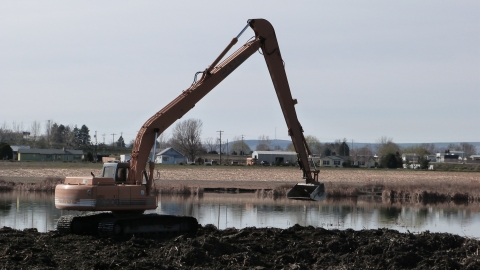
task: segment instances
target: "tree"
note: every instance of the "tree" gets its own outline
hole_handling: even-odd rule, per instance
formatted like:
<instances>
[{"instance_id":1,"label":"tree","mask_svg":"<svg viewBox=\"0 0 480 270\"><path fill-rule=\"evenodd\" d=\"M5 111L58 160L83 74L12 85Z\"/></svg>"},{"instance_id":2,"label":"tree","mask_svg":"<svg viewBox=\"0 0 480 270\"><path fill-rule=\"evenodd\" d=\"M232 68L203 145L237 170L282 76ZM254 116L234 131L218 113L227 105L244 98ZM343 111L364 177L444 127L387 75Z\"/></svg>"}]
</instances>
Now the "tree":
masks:
<instances>
[{"instance_id":1,"label":"tree","mask_svg":"<svg viewBox=\"0 0 480 270\"><path fill-rule=\"evenodd\" d=\"M169 138L168 140L168 135L165 133L161 133L157 138L157 148L160 149L165 149L169 147L170 147Z\"/></svg>"},{"instance_id":2,"label":"tree","mask_svg":"<svg viewBox=\"0 0 480 270\"><path fill-rule=\"evenodd\" d=\"M87 126L83 124L78 132L78 141L80 146L87 146L90 144L91 138L89 134L89 130Z\"/></svg>"},{"instance_id":3,"label":"tree","mask_svg":"<svg viewBox=\"0 0 480 270\"><path fill-rule=\"evenodd\" d=\"M37 140L41 133L41 127L40 122L39 122L35 120L35 121L32 122L30 129L31 135L33 138L33 146L35 149Z\"/></svg>"},{"instance_id":4,"label":"tree","mask_svg":"<svg viewBox=\"0 0 480 270\"><path fill-rule=\"evenodd\" d=\"M124 148L126 146L124 141L123 136L120 136L117 141L116 144L117 147Z\"/></svg>"},{"instance_id":5,"label":"tree","mask_svg":"<svg viewBox=\"0 0 480 270\"><path fill-rule=\"evenodd\" d=\"M384 156L381 157L380 162L380 166L386 168L392 168L390 169L401 167L402 165L402 163L401 158L399 162L397 155L394 153L389 153Z\"/></svg>"},{"instance_id":6,"label":"tree","mask_svg":"<svg viewBox=\"0 0 480 270\"><path fill-rule=\"evenodd\" d=\"M350 150L348 145L345 139L345 141L342 142L338 147L337 154L341 156L349 156L350 154Z\"/></svg>"},{"instance_id":7,"label":"tree","mask_svg":"<svg viewBox=\"0 0 480 270\"><path fill-rule=\"evenodd\" d=\"M305 138L305 140L312 154L316 154L318 155L322 153L323 148L321 143L317 137L311 135L307 135Z\"/></svg>"},{"instance_id":8,"label":"tree","mask_svg":"<svg viewBox=\"0 0 480 270\"><path fill-rule=\"evenodd\" d=\"M385 136L382 136L381 138L377 140L376 151L377 149L377 154L379 157L383 157L387 155L388 154L395 154L395 153L400 151L400 150L397 144L393 142L393 139Z\"/></svg>"},{"instance_id":9,"label":"tree","mask_svg":"<svg viewBox=\"0 0 480 270\"><path fill-rule=\"evenodd\" d=\"M251 150L249 146L239 137L234 137L234 141L230 147L230 153L236 153L240 155L245 155L251 152Z\"/></svg>"},{"instance_id":10,"label":"tree","mask_svg":"<svg viewBox=\"0 0 480 270\"><path fill-rule=\"evenodd\" d=\"M324 147L323 153L322 153L324 157L329 156L331 156L333 153L330 147L326 145L326 147Z\"/></svg>"},{"instance_id":11,"label":"tree","mask_svg":"<svg viewBox=\"0 0 480 270\"><path fill-rule=\"evenodd\" d=\"M213 139L214 138L209 137L204 140L203 145L204 146L207 153L217 153L218 145Z\"/></svg>"},{"instance_id":12,"label":"tree","mask_svg":"<svg viewBox=\"0 0 480 270\"><path fill-rule=\"evenodd\" d=\"M171 141L174 148L183 153L189 160L194 161L196 156L202 151L201 135L203 122L199 119L189 119L177 123L173 129Z\"/></svg>"},{"instance_id":13,"label":"tree","mask_svg":"<svg viewBox=\"0 0 480 270\"><path fill-rule=\"evenodd\" d=\"M373 153L370 147L366 146L363 147L355 149L353 149L350 151L352 156L363 156L367 157L369 156L373 156Z\"/></svg>"},{"instance_id":14,"label":"tree","mask_svg":"<svg viewBox=\"0 0 480 270\"><path fill-rule=\"evenodd\" d=\"M466 142L462 142L461 144L460 142L458 149L459 151L463 151L465 152L465 156L468 157L472 155L476 154L476 147L472 144Z\"/></svg>"},{"instance_id":15,"label":"tree","mask_svg":"<svg viewBox=\"0 0 480 270\"><path fill-rule=\"evenodd\" d=\"M0 160L8 160L13 159L13 151L10 146L9 144L5 143L0 143Z\"/></svg>"},{"instance_id":16,"label":"tree","mask_svg":"<svg viewBox=\"0 0 480 270\"><path fill-rule=\"evenodd\" d=\"M408 147L402 149L402 153L407 154L415 154L420 157L422 157L431 153L430 151L423 146L421 145L416 145Z\"/></svg>"},{"instance_id":17,"label":"tree","mask_svg":"<svg viewBox=\"0 0 480 270\"><path fill-rule=\"evenodd\" d=\"M256 150L259 151L271 151L272 149L271 144L271 140L270 142L269 136L262 135L261 137L260 135L258 139L259 143L256 147Z\"/></svg>"}]
</instances>

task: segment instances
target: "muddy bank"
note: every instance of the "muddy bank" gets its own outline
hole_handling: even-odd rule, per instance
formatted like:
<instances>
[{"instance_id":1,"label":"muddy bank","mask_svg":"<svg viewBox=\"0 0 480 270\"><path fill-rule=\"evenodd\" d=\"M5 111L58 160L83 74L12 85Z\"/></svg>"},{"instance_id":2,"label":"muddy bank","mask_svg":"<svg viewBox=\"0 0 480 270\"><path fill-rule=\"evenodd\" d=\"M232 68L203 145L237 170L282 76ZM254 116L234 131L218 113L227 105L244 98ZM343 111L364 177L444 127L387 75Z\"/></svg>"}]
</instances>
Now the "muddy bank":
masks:
<instances>
[{"instance_id":1,"label":"muddy bank","mask_svg":"<svg viewBox=\"0 0 480 270\"><path fill-rule=\"evenodd\" d=\"M64 269L218 269L353 269L359 268L392 269L416 268L421 269L480 269L479 241L445 233L403 234L393 230L384 229L355 231L351 230L328 230L321 228L294 226L288 229L258 229L254 228L218 230L211 224L199 229L197 235L184 235L165 238L149 238L131 237L127 239L119 240L77 235L62 235L55 231L40 234L34 229L19 231L5 227L0 229L0 266L4 269L28 269L32 268L45 269L51 268Z\"/></svg>"}]
</instances>

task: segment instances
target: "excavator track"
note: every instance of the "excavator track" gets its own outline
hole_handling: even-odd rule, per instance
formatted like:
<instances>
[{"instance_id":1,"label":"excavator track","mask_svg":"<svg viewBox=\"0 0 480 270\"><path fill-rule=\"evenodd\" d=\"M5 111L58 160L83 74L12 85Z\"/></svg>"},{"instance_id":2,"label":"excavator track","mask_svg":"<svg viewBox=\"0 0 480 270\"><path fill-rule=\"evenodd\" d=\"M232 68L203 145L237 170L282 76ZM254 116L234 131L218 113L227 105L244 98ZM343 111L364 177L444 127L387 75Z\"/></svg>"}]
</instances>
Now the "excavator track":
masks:
<instances>
[{"instance_id":1,"label":"excavator track","mask_svg":"<svg viewBox=\"0 0 480 270\"><path fill-rule=\"evenodd\" d=\"M144 214L128 216L116 216L111 213L92 213L87 215L77 216L70 215L60 217L57 223L57 230L64 234L77 234L98 235L102 237L118 237L132 235L167 234L184 233L196 233L198 226L198 222L194 217L184 216L165 215L153 214Z\"/></svg>"}]
</instances>

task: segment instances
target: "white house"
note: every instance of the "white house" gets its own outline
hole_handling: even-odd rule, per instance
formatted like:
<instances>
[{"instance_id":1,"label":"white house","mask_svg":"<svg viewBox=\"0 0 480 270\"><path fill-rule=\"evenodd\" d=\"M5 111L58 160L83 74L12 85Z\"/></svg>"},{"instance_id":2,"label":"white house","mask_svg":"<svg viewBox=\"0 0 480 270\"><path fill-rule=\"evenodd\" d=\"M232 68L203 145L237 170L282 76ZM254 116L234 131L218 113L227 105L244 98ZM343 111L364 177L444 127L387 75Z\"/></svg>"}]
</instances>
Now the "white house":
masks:
<instances>
[{"instance_id":1,"label":"white house","mask_svg":"<svg viewBox=\"0 0 480 270\"><path fill-rule=\"evenodd\" d=\"M280 163L281 164L287 162L287 161L292 163L297 161L297 153L295 152L281 151L253 151L252 155L252 159L257 159L259 163L260 162L263 161L267 161L271 164L276 164Z\"/></svg>"},{"instance_id":2,"label":"white house","mask_svg":"<svg viewBox=\"0 0 480 270\"><path fill-rule=\"evenodd\" d=\"M354 158L353 165L356 166L367 168L371 168L376 166L375 165L376 162L373 156L357 156Z\"/></svg>"},{"instance_id":3,"label":"white house","mask_svg":"<svg viewBox=\"0 0 480 270\"><path fill-rule=\"evenodd\" d=\"M347 160L343 157L339 156L325 156L327 157L322 157L320 160L320 166L325 167L343 167L343 162Z\"/></svg>"},{"instance_id":4,"label":"white house","mask_svg":"<svg viewBox=\"0 0 480 270\"><path fill-rule=\"evenodd\" d=\"M436 156L436 161L441 163L450 162L456 162L463 161L463 160L464 153L457 153L462 151L447 151L447 153L437 153ZM459 155L460 154L462 155Z\"/></svg>"},{"instance_id":5,"label":"white house","mask_svg":"<svg viewBox=\"0 0 480 270\"><path fill-rule=\"evenodd\" d=\"M160 164L178 164L184 162L185 162L185 158L183 154L173 148L170 147L163 150L156 154L155 163Z\"/></svg>"}]
</instances>

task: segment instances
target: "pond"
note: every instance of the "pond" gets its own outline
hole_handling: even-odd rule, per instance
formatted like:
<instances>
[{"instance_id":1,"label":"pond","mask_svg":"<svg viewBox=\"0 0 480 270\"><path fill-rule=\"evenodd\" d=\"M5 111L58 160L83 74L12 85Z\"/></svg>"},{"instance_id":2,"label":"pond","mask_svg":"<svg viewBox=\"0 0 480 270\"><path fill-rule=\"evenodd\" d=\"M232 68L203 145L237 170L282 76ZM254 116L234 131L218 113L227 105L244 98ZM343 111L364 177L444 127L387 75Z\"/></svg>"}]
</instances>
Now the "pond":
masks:
<instances>
[{"instance_id":1,"label":"pond","mask_svg":"<svg viewBox=\"0 0 480 270\"><path fill-rule=\"evenodd\" d=\"M427 230L431 232L445 232L479 239L480 235L478 228L480 221L480 204L457 205L452 203L448 204L394 203L383 202L381 197L361 197L353 199L314 201L299 201L284 199L260 198L251 193L206 193L201 196L192 197L159 195L157 210L148 211L163 214L186 215L195 217L201 225L213 224L220 229L232 227L238 228L253 227L266 227L287 228L297 224L304 226L311 226L327 228L360 230L365 229L388 228L404 232L418 233ZM18 229L35 228L42 233L56 228L56 222L60 216L80 213L75 211L59 210L55 208L53 193L35 192L9 192L0 194L0 228L6 226Z\"/></svg>"}]
</instances>

